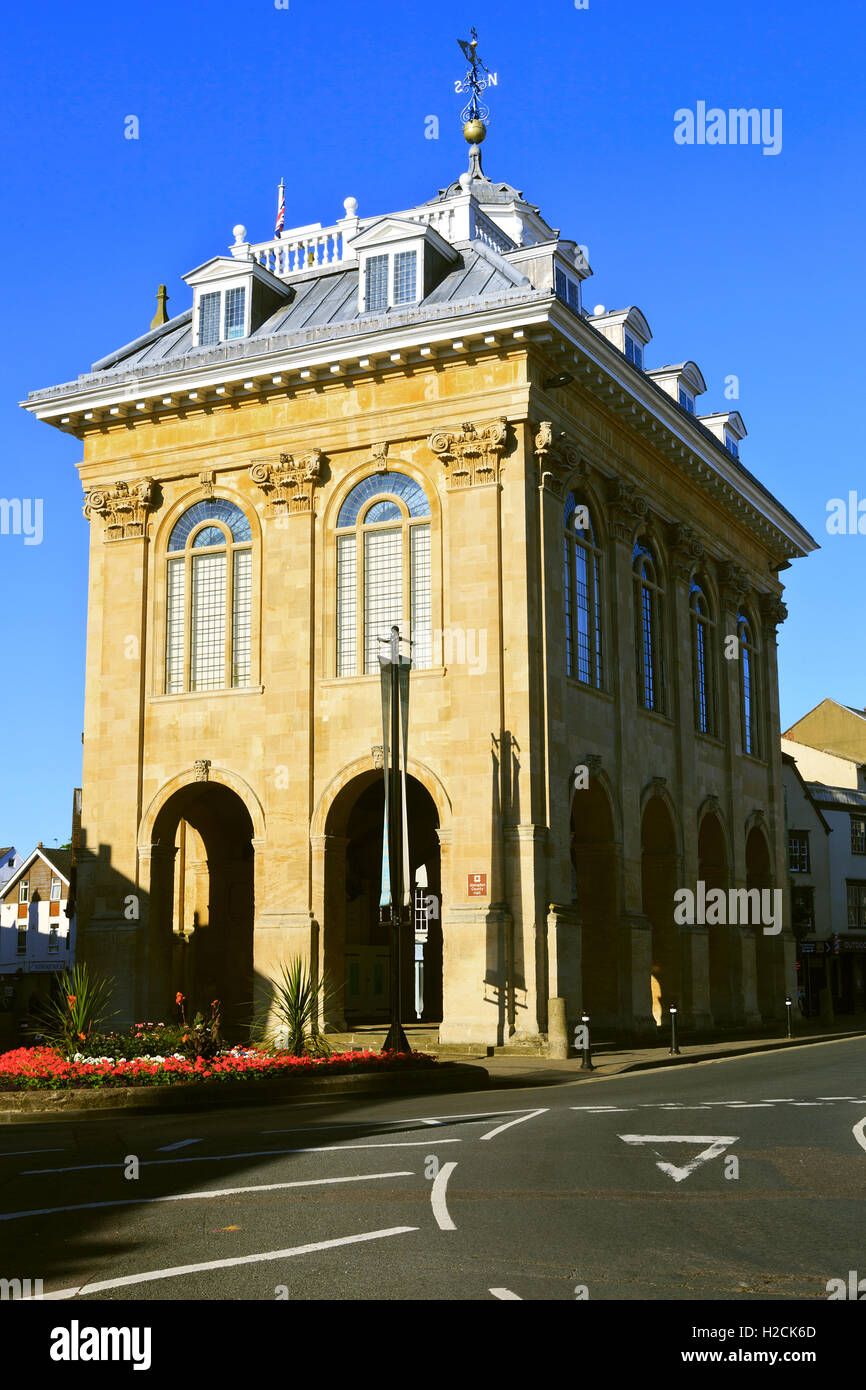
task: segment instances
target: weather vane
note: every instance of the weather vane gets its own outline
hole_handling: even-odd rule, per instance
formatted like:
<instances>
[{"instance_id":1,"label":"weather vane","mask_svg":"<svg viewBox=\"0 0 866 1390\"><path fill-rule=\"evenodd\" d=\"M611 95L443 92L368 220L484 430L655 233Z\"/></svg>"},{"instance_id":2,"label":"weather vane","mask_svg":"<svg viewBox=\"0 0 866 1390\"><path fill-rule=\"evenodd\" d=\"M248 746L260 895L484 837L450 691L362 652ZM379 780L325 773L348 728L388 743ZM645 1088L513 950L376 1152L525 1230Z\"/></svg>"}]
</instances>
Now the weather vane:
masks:
<instances>
[{"instance_id":1,"label":"weather vane","mask_svg":"<svg viewBox=\"0 0 866 1390\"><path fill-rule=\"evenodd\" d=\"M470 93L470 99L461 112L461 119L464 123L464 135L469 143L479 144L486 137L486 124L490 114L488 106L480 98L489 85L497 85L498 74L490 72L477 56L477 32L474 26L471 30L471 38L469 42L458 39L458 43L470 66L464 78L455 82L455 92L460 93Z\"/></svg>"}]
</instances>

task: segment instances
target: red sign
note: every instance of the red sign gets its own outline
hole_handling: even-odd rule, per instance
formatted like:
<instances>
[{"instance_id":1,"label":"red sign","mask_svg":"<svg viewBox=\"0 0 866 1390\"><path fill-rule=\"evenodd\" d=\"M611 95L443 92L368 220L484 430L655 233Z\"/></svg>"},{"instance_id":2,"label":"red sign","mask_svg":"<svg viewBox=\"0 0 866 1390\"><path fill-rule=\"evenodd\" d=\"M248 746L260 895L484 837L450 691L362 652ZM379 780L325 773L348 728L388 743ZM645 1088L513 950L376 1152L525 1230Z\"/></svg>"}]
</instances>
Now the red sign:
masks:
<instances>
[{"instance_id":1,"label":"red sign","mask_svg":"<svg viewBox=\"0 0 866 1390\"><path fill-rule=\"evenodd\" d=\"M467 891L467 896L472 897L487 897L487 873L468 874Z\"/></svg>"}]
</instances>

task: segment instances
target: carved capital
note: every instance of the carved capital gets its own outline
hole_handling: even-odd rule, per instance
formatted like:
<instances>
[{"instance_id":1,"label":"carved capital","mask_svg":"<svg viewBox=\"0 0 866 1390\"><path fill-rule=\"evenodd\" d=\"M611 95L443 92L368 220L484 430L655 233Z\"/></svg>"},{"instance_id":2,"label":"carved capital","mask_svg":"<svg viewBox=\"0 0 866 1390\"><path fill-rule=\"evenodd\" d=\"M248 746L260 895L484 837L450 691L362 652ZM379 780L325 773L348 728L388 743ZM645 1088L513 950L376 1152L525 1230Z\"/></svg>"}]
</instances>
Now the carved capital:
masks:
<instances>
[{"instance_id":1,"label":"carved capital","mask_svg":"<svg viewBox=\"0 0 866 1390\"><path fill-rule=\"evenodd\" d=\"M449 490L499 481L501 458L507 443L507 420L502 417L479 428L470 422L463 423L459 431L437 431L429 436L428 445L432 452L439 456L447 472Z\"/></svg>"},{"instance_id":2,"label":"carved capital","mask_svg":"<svg viewBox=\"0 0 866 1390\"><path fill-rule=\"evenodd\" d=\"M263 459L254 461L249 469L249 477L265 494L269 503L269 515L274 518L292 513L311 513L314 491L320 480L323 453L317 448L302 456L297 457L281 452L277 461Z\"/></svg>"},{"instance_id":3,"label":"carved capital","mask_svg":"<svg viewBox=\"0 0 866 1390\"><path fill-rule=\"evenodd\" d=\"M215 478L215 472L212 468L199 472L198 479L203 491L204 497L208 499L212 499L214 494Z\"/></svg>"},{"instance_id":4,"label":"carved capital","mask_svg":"<svg viewBox=\"0 0 866 1390\"><path fill-rule=\"evenodd\" d=\"M724 561L719 566L719 581L722 600L726 607L736 611L741 605L749 592L751 586L747 572L739 565L732 561Z\"/></svg>"},{"instance_id":5,"label":"carved capital","mask_svg":"<svg viewBox=\"0 0 866 1390\"><path fill-rule=\"evenodd\" d=\"M623 543L632 543L637 525L647 517L648 505L646 499L637 493L634 484L620 477L616 476L608 479L607 486L610 526L614 538Z\"/></svg>"},{"instance_id":6,"label":"carved capital","mask_svg":"<svg viewBox=\"0 0 866 1390\"><path fill-rule=\"evenodd\" d=\"M761 593L758 599L759 611L763 634L768 639L777 640L777 627L786 620L788 613L787 606L779 596L767 593Z\"/></svg>"},{"instance_id":7,"label":"carved capital","mask_svg":"<svg viewBox=\"0 0 866 1390\"><path fill-rule=\"evenodd\" d=\"M585 476L586 468L582 467L577 448L573 440L563 431L554 432L551 421L542 421L534 440L534 451L538 461L540 485L544 489L548 489L561 496L566 479L576 471Z\"/></svg>"},{"instance_id":8,"label":"carved capital","mask_svg":"<svg viewBox=\"0 0 866 1390\"><path fill-rule=\"evenodd\" d=\"M194 761L194 774L196 782L206 782L209 778L209 771L211 764L210 760L204 759Z\"/></svg>"},{"instance_id":9,"label":"carved capital","mask_svg":"<svg viewBox=\"0 0 866 1390\"><path fill-rule=\"evenodd\" d=\"M704 547L702 542L690 527L681 522L673 522L669 528L668 537L673 572L675 577L683 582L687 582L697 561L703 557Z\"/></svg>"},{"instance_id":10,"label":"carved capital","mask_svg":"<svg viewBox=\"0 0 866 1390\"><path fill-rule=\"evenodd\" d=\"M84 514L89 521L97 514L104 520L104 541L140 538L145 535L147 515L154 503L156 486L153 478L147 477L132 483L118 481L112 489L90 491L85 495Z\"/></svg>"}]
</instances>

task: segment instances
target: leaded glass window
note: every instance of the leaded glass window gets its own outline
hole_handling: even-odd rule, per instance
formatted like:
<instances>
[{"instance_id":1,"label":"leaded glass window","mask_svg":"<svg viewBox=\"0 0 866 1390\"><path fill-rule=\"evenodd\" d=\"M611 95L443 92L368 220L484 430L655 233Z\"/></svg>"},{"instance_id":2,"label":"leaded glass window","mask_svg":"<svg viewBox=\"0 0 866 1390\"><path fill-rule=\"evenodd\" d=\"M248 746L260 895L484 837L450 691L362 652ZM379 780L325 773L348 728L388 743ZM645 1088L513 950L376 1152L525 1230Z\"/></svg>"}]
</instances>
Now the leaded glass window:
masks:
<instances>
[{"instance_id":1,"label":"leaded glass window","mask_svg":"<svg viewBox=\"0 0 866 1390\"><path fill-rule=\"evenodd\" d=\"M752 626L747 616L740 612L737 621L737 633L739 641L740 667L740 706L743 748L745 752L756 756L760 755L758 690L756 656L756 644Z\"/></svg>"},{"instance_id":2,"label":"leaded glass window","mask_svg":"<svg viewBox=\"0 0 866 1390\"><path fill-rule=\"evenodd\" d=\"M376 255L367 257L366 271L365 310L370 311L385 310L388 306L388 255Z\"/></svg>"},{"instance_id":3,"label":"leaded glass window","mask_svg":"<svg viewBox=\"0 0 866 1390\"><path fill-rule=\"evenodd\" d=\"M195 504L178 519L169 538L166 583L165 692L169 694L249 686L251 678L252 560L250 521L237 505L224 499L209 499Z\"/></svg>"},{"instance_id":4,"label":"leaded glass window","mask_svg":"<svg viewBox=\"0 0 866 1390\"><path fill-rule=\"evenodd\" d=\"M416 298L417 260L417 251L409 251L396 253L394 259L394 291L393 300L394 304L400 304L414 302Z\"/></svg>"},{"instance_id":5,"label":"leaded glass window","mask_svg":"<svg viewBox=\"0 0 866 1390\"><path fill-rule=\"evenodd\" d=\"M711 735L717 734L715 655L714 636L715 628L707 595L698 580L693 579L690 586L690 603L692 630L692 657L695 724L699 732Z\"/></svg>"},{"instance_id":6,"label":"leaded glass window","mask_svg":"<svg viewBox=\"0 0 866 1390\"><path fill-rule=\"evenodd\" d=\"M220 292L201 294L199 301L199 346L205 346L219 343L220 333Z\"/></svg>"},{"instance_id":7,"label":"leaded glass window","mask_svg":"<svg viewBox=\"0 0 866 1390\"><path fill-rule=\"evenodd\" d=\"M604 675L602 615L602 552L597 540L588 506L578 501L574 493L570 493L565 503L564 580L566 642L566 674L597 689L602 688Z\"/></svg>"},{"instance_id":8,"label":"leaded glass window","mask_svg":"<svg viewBox=\"0 0 866 1390\"><path fill-rule=\"evenodd\" d=\"M224 336L226 340L244 337L245 317L245 288L242 286L230 288L225 291L224 328Z\"/></svg>"},{"instance_id":9,"label":"leaded glass window","mask_svg":"<svg viewBox=\"0 0 866 1390\"><path fill-rule=\"evenodd\" d=\"M665 712L665 692L662 619L664 595L653 551L645 539L637 539L633 554L633 567L635 587L635 636L638 703L647 710Z\"/></svg>"}]
</instances>

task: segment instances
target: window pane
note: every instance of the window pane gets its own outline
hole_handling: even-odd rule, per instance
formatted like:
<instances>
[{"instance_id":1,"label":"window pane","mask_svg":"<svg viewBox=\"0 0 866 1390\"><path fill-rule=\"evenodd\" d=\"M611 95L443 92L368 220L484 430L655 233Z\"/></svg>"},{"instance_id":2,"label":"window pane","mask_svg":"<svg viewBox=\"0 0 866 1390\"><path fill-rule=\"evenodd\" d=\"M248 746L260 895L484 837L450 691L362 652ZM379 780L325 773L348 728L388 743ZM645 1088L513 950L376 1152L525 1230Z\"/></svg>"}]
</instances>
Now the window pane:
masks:
<instances>
[{"instance_id":1,"label":"window pane","mask_svg":"<svg viewBox=\"0 0 866 1390\"><path fill-rule=\"evenodd\" d=\"M399 252L395 256L394 279L394 304L413 302L416 297L416 273L417 251Z\"/></svg>"},{"instance_id":2,"label":"window pane","mask_svg":"<svg viewBox=\"0 0 866 1390\"><path fill-rule=\"evenodd\" d=\"M365 515L364 522L368 524L386 521L400 520L402 515L396 503L391 501L382 501L373 505Z\"/></svg>"},{"instance_id":3,"label":"window pane","mask_svg":"<svg viewBox=\"0 0 866 1390\"><path fill-rule=\"evenodd\" d=\"M751 754L754 750L753 745L753 731L752 724L753 718L751 684L751 667L750 652L747 647L743 647L742 652L743 706L743 735L746 752Z\"/></svg>"},{"instance_id":4,"label":"window pane","mask_svg":"<svg viewBox=\"0 0 866 1390\"><path fill-rule=\"evenodd\" d=\"M572 598L571 557L572 545L567 535L564 542L564 574L563 579L565 599L566 641L566 674L571 677L574 673L573 611Z\"/></svg>"},{"instance_id":5,"label":"window pane","mask_svg":"<svg viewBox=\"0 0 866 1390\"><path fill-rule=\"evenodd\" d=\"M166 678L165 687L166 693L178 693L183 689L184 661L185 566L185 561L181 558L168 561L166 653Z\"/></svg>"},{"instance_id":6,"label":"window pane","mask_svg":"<svg viewBox=\"0 0 866 1390\"><path fill-rule=\"evenodd\" d=\"M377 255L368 257L366 264L366 294L365 307L367 311L375 311L387 308L388 300L388 255Z\"/></svg>"},{"instance_id":7,"label":"window pane","mask_svg":"<svg viewBox=\"0 0 866 1390\"><path fill-rule=\"evenodd\" d=\"M219 342L219 328L220 292L202 294L199 301L199 345L211 345Z\"/></svg>"},{"instance_id":8,"label":"window pane","mask_svg":"<svg viewBox=\"0 0 866 1390\"><path fill-rule=\"evenodd\" d=\"M412 658L413 666L419 669L430 668L432 659L430 556L430 528L426 525L412 527L410 531L411 581L411 618Z\"/></svg>"},{"instance_id":9,"label":"window pane","mask_svg":"<svg viewBox=\"0 0 866 1390\"><path fill-rule=\"evenodd\" d=\"M193 560L192 599L191 690L221 689L225 684L226 554L196 555Z\"/></svg>"},{"instance_id":10,"label":"window pane","mask_svg":"<svg viewBox=\"0 0 866 1390\"><path fill-rule=\"evenodd\" d=\"M709 733L709 713L707 676L706 625L697 618L695 622L696 654L696 703L697 723L699 731L703 733Z\"/></svg>"},{"instance_id":11,"label":"window pane","mask_svg":"<svg viewBox=\"0 0 866 1390\"><path fill-rule=\"evenodd\" d=\"M337 676L347 676L356 674L356 543L354 535L338 537L337 544Z\"/></svg>"},{"instance_id":12,"label":"window pane","mask_svg":"<svg viewBox=\"0 0 866 1390\"><path fill-rule=\"evenodd\" d=\"M600 564L598 556L593 556L594 600L595 624L596 674L595 685L600 689L603 683L604 675L602 643L601 585Z\"/></svg>"},{"instance_id":13,"label":"window pane","mask_svg":"<svg viewBox=\"0 0 866 1390\"><path fill-rule=\"evenodd\" d=\"M235 287L228 289L225 293L225 330L224 335L226 339L232 339L244 336L245 302L245 287Z\"/></svg>"},{"instance_id":14,"label":"window pane","mask_svg":"<svg viewBox=\"0 0 866 1390\"><path fill-rule=\"evenodd\" d=\"M244 687L250 685L251 655L251 600L252 554L251 550L241 550L234 553L232 649L232 687Z\"/></svg>"},{"instance_id":15,"label":"window pane","mask_svg":"<svg viewBox=\"0 0 866 1390\"><path fill-rule=\"evenodd\" d=\"M198 533L193 544L193 548L204 548L226 544L226 535L217 527L210 526L206 528Z\"/></svg>"},{"instance_id":16,"label":"window pane","mask_svg":"<svg viewBox=\"0 0 866 1390\"><path fill-rule=\"evenodd\" d=\"M655 708L654 657L655 641L654 606L652 593L646 585L641 585L641 633L642 655L643 699L644 706L651 710Z\"/></svg>"},{"instance_id":17,"label":"window pane","mask_svg":"<svg viewBox=\"0 0 866 1390\"><path fill-rule=\"evenodd\" d=\"M392 625L402 623L402 531L398 529L386 531L365 533L365 672L378 672L380 646L378 638L389 638Z\"/></svg>"},{"instance_id":18,"label":"window pane","mask_svg":"<svg viewBox=\"0 0 866 1390\"><path fill-rule=\"evenodd\" d=\"M410 517L430 516L429 502L423 489L414 479L402 474L386 471L366 477L352 489L341 506L337 522L338 530L355 524L364 505L374 497L384 494L391 494L400 498L406 503Z\"/></svg>"},{"instance_id":19,"label":"window pane","mask_svg":"<svg viewBox=\"0 0 866 1390\"><path fill-rule=\"evenodd\" d=\"M577 659L577 678L589 684L591 678L588 587L587 580L587 553L583 546L577 545L575 549L575 584Z\"/></svg>"},{"instance_id":20,"label":"window pane","mask_svg":"<svg viewBox=\"0 0 866 1390\"><path fill-rule=\"evenodd\" d=\"M168 548L171 553L183 549L190 534L202 521L221 520L227 525L235 542L241 543L251 540L251 528L249 520L240 507L226 499L207 499L194 504L178 520L172 530Z\"/></svg>"},{"instance_id":21,"label":"window pane","mask_svg":"<svg viewBox=\"0 0 866 1390\"><path fill-rule=\"evenodd\" d=\"M564 301L567 299L567 280L565 274L559 267L555 267L554 276L555 274L555 295Z\"/></svg>"}]
</instances>

